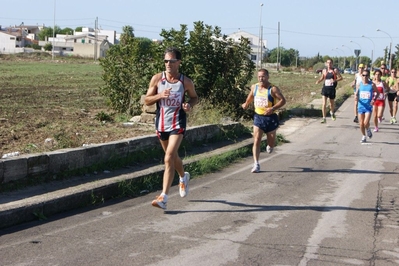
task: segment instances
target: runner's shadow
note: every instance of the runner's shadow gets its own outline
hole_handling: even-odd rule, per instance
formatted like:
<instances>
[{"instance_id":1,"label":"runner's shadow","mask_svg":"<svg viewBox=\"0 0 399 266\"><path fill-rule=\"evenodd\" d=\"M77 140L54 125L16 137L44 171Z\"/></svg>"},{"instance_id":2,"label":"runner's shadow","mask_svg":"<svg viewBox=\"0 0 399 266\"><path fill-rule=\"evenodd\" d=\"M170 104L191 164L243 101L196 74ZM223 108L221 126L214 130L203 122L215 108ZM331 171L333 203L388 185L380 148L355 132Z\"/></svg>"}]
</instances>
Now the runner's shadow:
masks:
<instances>
[{"instance_id":1,"label":"runner's shadow","mask_svg":"<svg viewBox=\"0 0 399 266\"><path fill-rule=\"evenodd\" d=\"M257 205L226 201L227 200L189 200L189 202L200 203L217 203L234 207L234 209L225 209L217 210L219 209L207 210L178 210L174 211L172 210L166 211L163 213L173 215L185 213L238 213L256 212L275 211L306 211L308 210L320 212L343 211L352 211L371 212L375 212L380 211L375 208L357 208L341 206L301 206L279 205Z\"/></svg>"}]
</instances>

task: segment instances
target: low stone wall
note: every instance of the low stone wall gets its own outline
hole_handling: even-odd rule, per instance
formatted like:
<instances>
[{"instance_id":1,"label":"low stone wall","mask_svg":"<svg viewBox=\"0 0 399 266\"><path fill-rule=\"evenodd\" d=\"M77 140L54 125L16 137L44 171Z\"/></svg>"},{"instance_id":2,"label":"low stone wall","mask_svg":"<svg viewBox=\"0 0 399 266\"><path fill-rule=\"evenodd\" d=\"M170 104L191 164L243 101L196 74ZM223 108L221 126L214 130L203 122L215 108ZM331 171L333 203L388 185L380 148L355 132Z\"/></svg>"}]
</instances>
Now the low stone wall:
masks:
<instances>
[{"instance_id":1,"label":"low stone wall","mask_svg":"<svg viewBox=\"0 0 399 266\"><path fill-rule=\"evenodd\" d=\"M93 145L71 149L64 149L46 153L24 155L0 159L0 184L5 184L9 182L39 177L56 175L90 167L95 164L103 163L120 158L126 158L141 150L160 146L157 136L155 134L150 135L101 144ZM205 142L216 137L221 135L225 131L243 131L244 126L238 123L233 123L226 125L205 125L188 128L186 133L185 140L192 143Z\"/></svg>"}]
</instances>

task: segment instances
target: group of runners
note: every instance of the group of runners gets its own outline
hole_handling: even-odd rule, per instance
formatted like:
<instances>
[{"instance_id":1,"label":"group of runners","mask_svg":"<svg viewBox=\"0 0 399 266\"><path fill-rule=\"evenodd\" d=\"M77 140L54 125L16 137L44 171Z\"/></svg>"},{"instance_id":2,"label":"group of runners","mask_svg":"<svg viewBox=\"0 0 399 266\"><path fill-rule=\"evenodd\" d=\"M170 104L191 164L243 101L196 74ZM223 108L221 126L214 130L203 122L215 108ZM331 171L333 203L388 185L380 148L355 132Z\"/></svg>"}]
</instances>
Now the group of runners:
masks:
<instances>
[{"instance_id":1,"label":"group of runners","mask_svg":"<svg viewBox=\"0 0 399 266\"><path fill-rule=\"evenodd\" d=\"M166 49L164 55L165 71L155 74L151 79L145 99L145 105L157 104L155 127L161 145L165 153L164 158L165 169L163 177L163 186L161 194L152 201L151 205L165 210L167 205L169 190L171 186L176 172L179 176L179 193L181 197L186 197L189 192L190 173L184 171L184 166L178 154L178 150L186 130L187 122L186 113L189 113L198 102L198 97L192 80L179 72L182 56L178 49L173 47ZM352 84L355 98L354 110L355 116L354 122L359 123L362 136L361 142L366 142L367 136L371 139L372 135L370 127L370 119L374 113L374 133L379 131L378 125L384 119L383 115L386 99L388 99L391 117L390 123L396 123L396 115L399 98L399 80L396 76L396 69L391 69L388 73L385 63L380 68L374 71L370 77L370 71L360 64ZM242 105L243 110L249 108L250 104L254 103L253 137L254 141L252 150L254 162L251 172L256 173L260 172L259 156L262 137L265 133L267 137L267 144L266 151L272 154L276 139L276 131L279 125L279 120L276 111L285 105L286 99L278 87L269 82L269 72L265 69L259 69L257 75L258 82L252 85L249 93L245 101ZM339 81L343 79L340 72L333 65L333 60L328 59L319 79L315 83L324 83L321 91L323 103L322 108L323 117L321 123L326 123L326 111L327 99L329 99L331 120L336 120L335 109L336 88Z\"/></svg>"},{"instance_id":2,"label":"group of runners","mask_svg":"<svg viewBox=\"0 0 399 266\"><path fill-rule=\"evenodd\" d=\"M379 132L379 126L384 119L384 112L387 100L389 108L390 116L389 124L397 123L396 116L398 107L399 95L399 80L397 76L397 70L394 68L388 69L385 63L382 63L379 69L376 69L372 72L362 64L358 64L358 70L351 85L354 90L354 109L355 117L353 121L359 125L362 136L361 142L364 143L367 141L367 137L372 138L373 134L370 127L370 121L373 117L374 128L373 132ZM336 119L334 111L335 106L334 103L336 92L337 82L343 79L338 69L334 68L332 59L327 59L326 66L316 84L325 81L321 91L323 102L322 110L323 116L321 123L326 123L326 109L327 99L330 99L330 111L332 120Z\"/></svg>"}]
</instances>

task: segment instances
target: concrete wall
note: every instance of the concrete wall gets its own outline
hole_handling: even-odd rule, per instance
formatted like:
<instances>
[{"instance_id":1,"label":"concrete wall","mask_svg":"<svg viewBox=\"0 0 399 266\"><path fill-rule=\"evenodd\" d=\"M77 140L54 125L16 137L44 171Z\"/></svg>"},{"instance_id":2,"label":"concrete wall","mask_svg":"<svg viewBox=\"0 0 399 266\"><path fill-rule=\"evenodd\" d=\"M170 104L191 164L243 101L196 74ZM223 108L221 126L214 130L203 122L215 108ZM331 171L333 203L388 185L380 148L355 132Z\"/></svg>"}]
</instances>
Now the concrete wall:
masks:
<instances>
[{"instance_id":1,"label":"concrete wall","mask_svg":"<svg viewBox=\"0 0 399 266\"><path fill-rule=\"evenodd\" d=\"M126 158L138 151L154 147L161 148L156 135L150 135L101 144L71 149L64 149L46 153L22 155L17 157L11 157L4 159L0 159L0 184L4 184L13 181L56 175L90 167L91 166L120 158ZM225 131L240 130L244 127L240 124L235 123L227 125L204 125L187 129L185 140L191 143L201 141L205 142L220 135Z\"/></svg>"}]
</instances>

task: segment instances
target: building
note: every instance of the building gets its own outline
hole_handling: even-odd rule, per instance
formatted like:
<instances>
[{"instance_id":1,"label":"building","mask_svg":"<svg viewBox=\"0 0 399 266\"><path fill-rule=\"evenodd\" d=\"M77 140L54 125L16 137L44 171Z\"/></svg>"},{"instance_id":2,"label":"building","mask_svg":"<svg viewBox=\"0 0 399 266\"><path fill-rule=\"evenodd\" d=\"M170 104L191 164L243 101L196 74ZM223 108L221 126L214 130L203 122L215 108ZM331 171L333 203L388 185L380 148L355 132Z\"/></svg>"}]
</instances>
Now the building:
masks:
<instances>
[{"instance_id":1,"label":"building","mask_svg":"<svg viewBox=\"0 0 399 266\"><path fill-rule=\"evenodd\" d=\"M260 45L261 43L259 36L254 35L250 33L240 30L229 35L227 36L237 42L240 42L240 38L243 37L247 38L249 40L251 49L251 59L256 65L260 65L261 58L263 58L266 54L267 44L266 46L267 42L266 40L262 40L262 46Z\"/></svg>"},{"instance_id":2,"label":"building","mask_svg":"<svg viewBox=\"0 0 399 266\"><path fill-rule=\"evenodd\" d=\"M15 53L20 53L29 51L32 49L25 49L26 46L32 44L38 44L38 39L37 35L40 31L42 27L40 26L31 26L22 24L18 26L17 25L11 26L5 28L0 25L0 53L10 54Z\"/></svg>"},{"instance_id":3,"label":"building","mask_svg":"<svg viewBox=\"0 0 399 266\"><path fill-rule=\"evenodd\" d=\"M91 28L82 28L81 32L75 32L71 35L57 34L54 38L50 37L47 41L40 41L38 45L43 46L48 43L50 43L54 46L53 49L54 53L61 56L70 55L82 57L91 58L97 59L105 56L106 51L110 48L110 46L117 42L116 37L116 32L114 31L97 30L97 32Z\"/></svg>"}]
</instances>

